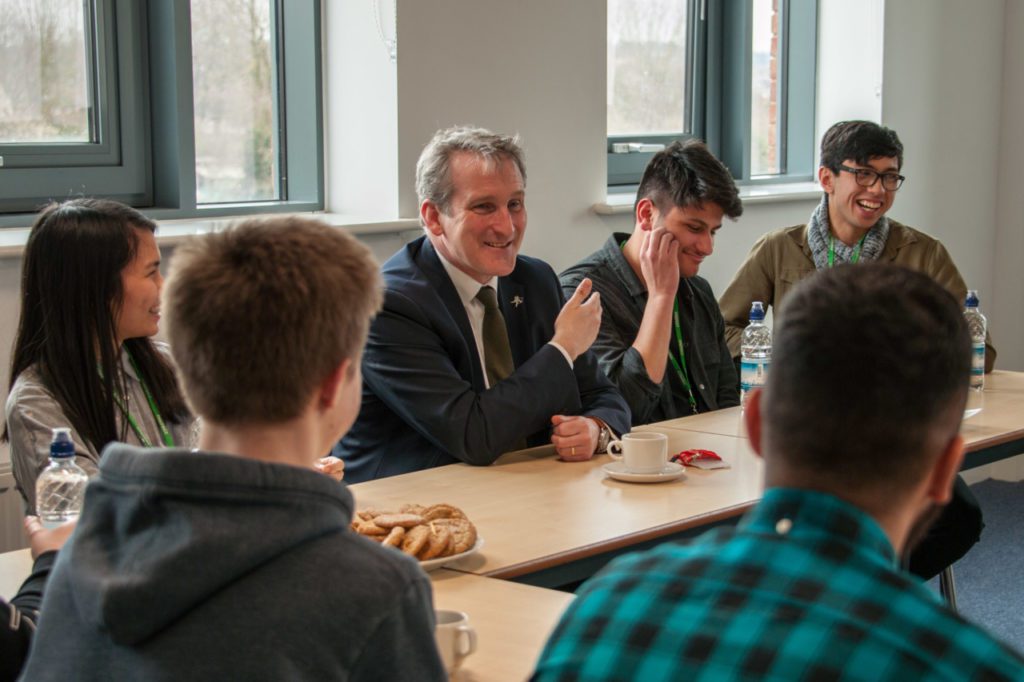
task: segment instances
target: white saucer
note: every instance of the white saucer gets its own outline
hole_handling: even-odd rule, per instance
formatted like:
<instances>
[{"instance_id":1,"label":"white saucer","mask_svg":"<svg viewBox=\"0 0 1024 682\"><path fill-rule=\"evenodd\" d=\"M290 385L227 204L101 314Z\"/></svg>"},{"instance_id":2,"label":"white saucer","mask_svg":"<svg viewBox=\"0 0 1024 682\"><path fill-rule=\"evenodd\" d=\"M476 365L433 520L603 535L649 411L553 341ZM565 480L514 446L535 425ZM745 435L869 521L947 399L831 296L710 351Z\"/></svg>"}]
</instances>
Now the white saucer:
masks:
<instances>
[{"instance_id":1,"label":"white saucer","mask_svg":"<svg viewBox=\"0 0 1024 682\"><path fill-rule=\"evenodd\" d=\"M685 467L679 463L667 462L665 466L660 472L643 474L630 472L626 470L623 462L615 462L605 464L602 468L605 473L612 478L626 482L643 483L655 483L671 481L685 476Z\"/></svg>"}]
</instances>

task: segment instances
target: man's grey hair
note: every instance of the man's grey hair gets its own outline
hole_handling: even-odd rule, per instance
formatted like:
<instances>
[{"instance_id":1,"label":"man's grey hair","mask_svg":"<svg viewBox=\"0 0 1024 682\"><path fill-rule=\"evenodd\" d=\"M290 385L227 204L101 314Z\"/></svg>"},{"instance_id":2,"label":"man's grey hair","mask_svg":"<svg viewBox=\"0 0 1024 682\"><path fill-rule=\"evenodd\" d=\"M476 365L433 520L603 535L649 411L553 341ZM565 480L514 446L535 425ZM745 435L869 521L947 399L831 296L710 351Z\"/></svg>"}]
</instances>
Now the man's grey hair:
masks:
<instances>
[{"instance_id":1,"label":"man's grey hair","mask_svg":"<svg viewBox=\"0 0 1024 682\"><path fill-rule=\"evenodd\" d=\"M450 173L450 163L452 155L458 152L467 152L478 155L490 163L496 163L510 158L517 165L525 187L526 172L523 154L518 135L514 136L499 135L485 129L466 126L457 126L438 131L424 149L417 163L416 174L416 188L420 202L429 201L446 214L453 189Z\"/></svg>"}]
</instances>

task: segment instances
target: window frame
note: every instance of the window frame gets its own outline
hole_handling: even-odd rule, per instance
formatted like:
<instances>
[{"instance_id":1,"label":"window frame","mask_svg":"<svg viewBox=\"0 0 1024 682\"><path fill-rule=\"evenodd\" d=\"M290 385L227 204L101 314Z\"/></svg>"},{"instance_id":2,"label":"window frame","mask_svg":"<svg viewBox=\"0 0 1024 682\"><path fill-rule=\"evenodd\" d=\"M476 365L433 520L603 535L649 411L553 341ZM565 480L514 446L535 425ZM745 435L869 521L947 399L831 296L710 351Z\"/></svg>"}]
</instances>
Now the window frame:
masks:
<instances>
[{"instance_id":1,"label":"window frame","mask_svg":"<svg viewBox=\"0 0 1024 682\"><path fill-rule=\"evenodd\" d=\"M90 111L90 131L97 139L93 142L22 143L0 144L2 181L0 185L0 213L31 211L55 198L80 195L92 192L130 203L145 202L150 195L143 171L149 160L145 150L146 134L143 124L149 114L144 95L144 56L139 50L140 44L131 38L142 30L142 8L129 0L86 0L87 44L91 53L89 63L91 99L95 112Z\"/></svg>"},{"instance_id":2,"label":"window frame","mask_svg":"<svg viewBox=\"0 0 1024 682\"><path fill-rule=\"evenodd\" d=\"M109 69L98 77L112 81L123 102L126 95L135 98L136 109L127 112L123 103L120 108L120 162L107 166L63 165L75 161L61 158L58 150L53 152L54 162L47 167L16 169L1 167L2 180L18 203L6 203L0 194L0 226L25 226L27 215L46 202L77 196L104 196L133 205L153 219L200 218L248 214L323 210L324 191L321 0L273 0L272 34L278 38L273 68L278 77L277 96L280 200L197 205L192 82L191 0L87 0L108 13L116 23L116 43L105 48L116 55L116 73Z\"/></svg>"},{"instance_id":3,"label":"window frame","mask_svg":"<svg viewBox=\"0 0 1024 682\"><path fill-rule=\"evenodd\" d=\"M751 45L752 0L690 0L686 74L686 97L682 134L607 136L608 187L613 193L634 191L653 152L612 153L612 144L624 142L649 142L667 144L676 139L701 138L731 171L738 184L751 186L814 180L815 79L817 38L817 0L779 0L782 17L780 58L783 77L779 116L783 126L780 164L782 172L776 175L751 177Z\"/></svg>"}]
</instances>

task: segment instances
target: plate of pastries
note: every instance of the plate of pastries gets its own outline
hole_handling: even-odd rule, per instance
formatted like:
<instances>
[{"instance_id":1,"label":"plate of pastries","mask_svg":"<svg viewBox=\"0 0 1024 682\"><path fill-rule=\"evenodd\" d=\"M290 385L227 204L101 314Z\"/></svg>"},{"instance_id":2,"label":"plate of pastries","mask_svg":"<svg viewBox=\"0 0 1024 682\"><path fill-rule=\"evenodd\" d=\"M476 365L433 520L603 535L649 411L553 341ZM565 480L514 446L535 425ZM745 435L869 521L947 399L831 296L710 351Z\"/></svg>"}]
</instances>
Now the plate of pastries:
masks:
<instances>
[{"instance_id":1,"label":"plate of pastries","mask_svg":"<svg viewBox=\"0 0 1024 682\"><path fill-rule=\"evenodd\" d=\"M474 525L460 508L453 505L441 503L432 505L406 504L396 511L369 509L356 512L352 524L352 529L363 536L416 558L424 570L432 570L476 553L482 548L483 542Z\"/></svg>"}]
</instances>

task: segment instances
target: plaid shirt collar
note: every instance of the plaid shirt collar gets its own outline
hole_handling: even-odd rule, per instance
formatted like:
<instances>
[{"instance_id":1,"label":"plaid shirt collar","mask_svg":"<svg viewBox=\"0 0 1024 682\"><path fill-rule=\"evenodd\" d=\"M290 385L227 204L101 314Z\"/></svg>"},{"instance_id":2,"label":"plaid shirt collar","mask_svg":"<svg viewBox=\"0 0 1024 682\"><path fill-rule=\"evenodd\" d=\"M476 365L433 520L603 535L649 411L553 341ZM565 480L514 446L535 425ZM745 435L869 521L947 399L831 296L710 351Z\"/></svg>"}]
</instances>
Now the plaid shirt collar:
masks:
<instances>
[{"instance_id":1,"label":"plaid shirt collar","mask_svg":"<svg viewBox=\"0 0 1024 682\"><path fill-rule=\"evenodd\" d=\"M788 488L773 488L766 491L760 503L744 517L739 526L742 532L771 535L786 535L797 540L803 538L824 540L845 545L848 550L874 562L879 562L894 568L898 566L898 557L889 539L875 519L859 508L831 494L812 490Z\"/></svg>"}]
</instances>

